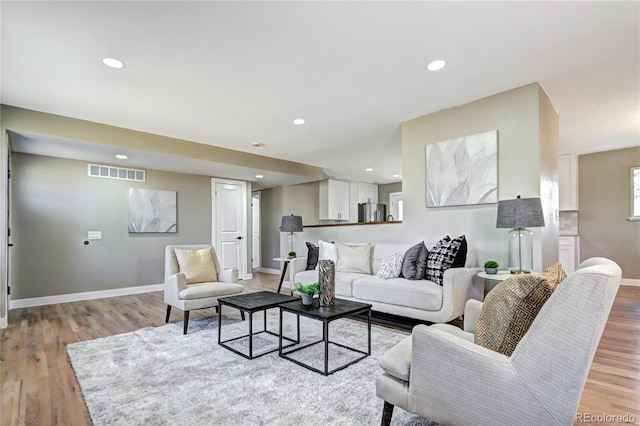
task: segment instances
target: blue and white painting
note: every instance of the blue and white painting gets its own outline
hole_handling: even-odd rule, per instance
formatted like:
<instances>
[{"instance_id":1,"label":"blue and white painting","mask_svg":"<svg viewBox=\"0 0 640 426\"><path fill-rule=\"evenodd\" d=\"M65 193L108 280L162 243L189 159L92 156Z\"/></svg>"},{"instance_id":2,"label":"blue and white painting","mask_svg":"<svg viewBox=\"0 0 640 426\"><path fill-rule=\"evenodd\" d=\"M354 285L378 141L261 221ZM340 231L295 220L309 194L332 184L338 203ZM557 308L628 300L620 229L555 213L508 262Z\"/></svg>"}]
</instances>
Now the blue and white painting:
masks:
<instances>
[{"instance_id":1,"label":"blue and white painting","mask_svg":"<svg viewBox=\"0 0 640 426\"><path fill-rule=\"evenodd\" d=\"M176 191L151 190L136 188L129 188L129 210L128 231L131 233L173 233L177 232L176 219Z\"/></svg>"},{"instance_id":2,"label":"blue and white painting","mask_svg":"<svg viewBox=\"0 0 640 426\"><path fill-rule=\"evenodd\" d=\"M497 202L498 175L497 158L497 129L487 132L426 145L426 207L439 207L481 204Z\"/></svg>"}]
</instances>

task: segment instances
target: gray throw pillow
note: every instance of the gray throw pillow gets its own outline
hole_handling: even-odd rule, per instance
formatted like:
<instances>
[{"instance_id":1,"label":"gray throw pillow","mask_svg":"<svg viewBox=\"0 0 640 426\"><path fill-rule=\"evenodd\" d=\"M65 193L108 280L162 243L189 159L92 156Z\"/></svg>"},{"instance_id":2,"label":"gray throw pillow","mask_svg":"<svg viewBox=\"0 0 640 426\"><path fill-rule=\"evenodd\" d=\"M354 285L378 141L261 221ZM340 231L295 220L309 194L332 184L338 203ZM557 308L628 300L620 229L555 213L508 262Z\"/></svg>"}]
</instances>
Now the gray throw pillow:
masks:
<instances>
[{"instance_id":1,"label":"gray throw pillow","mask_svg":"<svg viewBox=\"0 0 640 426\"><path fill-rule=\"evenodd\" d=\"M412 280L423 279L426 260L426 255L427 251L423 241L408 249L405 253L402 265L402 277ZM421 267L419 263L421 261L424 263ZM422 275L418 275L420 269Z\"/></svg>"}]
</instances>

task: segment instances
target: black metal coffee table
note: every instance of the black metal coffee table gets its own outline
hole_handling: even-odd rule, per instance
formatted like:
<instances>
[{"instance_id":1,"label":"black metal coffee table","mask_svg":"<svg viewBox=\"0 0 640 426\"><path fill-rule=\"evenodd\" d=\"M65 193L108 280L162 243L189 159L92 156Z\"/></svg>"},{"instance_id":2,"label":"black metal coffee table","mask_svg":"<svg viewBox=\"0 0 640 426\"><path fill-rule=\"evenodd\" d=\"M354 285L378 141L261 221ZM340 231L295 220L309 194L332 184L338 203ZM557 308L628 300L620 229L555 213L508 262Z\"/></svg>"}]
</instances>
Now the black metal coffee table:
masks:
<instances>
[{"instance_id":1,"label":"black metal coffee table","mask_svg":"<svg viewBox=\"0 0 640 426\"><path fill-rule=\"evenodd\" d=\"M246 358L251 359L277 351L282 347L282 339L289 341L291 345L299 343L300 339L299 318L297 324L297 340L282 336L282 331L280 326L280 334L267 330L267 310L278 306L282 303L300 300L299 298L265 291L260 292L249 293L221 298L218 299L218 344ZM222 341L222 306L225 305L248 313L249 329L249 333ZM253 351L253 336L257 335L263 333L267 333L275 336L279 336L279 345L274 349L259 354L254 356ZM253 331L253 312L264 311L264 321L263 330L256 332ZM226 344L230 342L240 340L248 337L248 354L242 352Z\"/></svg>"},{"instance_id":2,"label":"black metal coffee table","mask_svg":"<svg viewBox=\"0 0 640 426\"><path fill-rule=\"evenodd\" d=\"M291 302L280 304L280 323L279 356L289 360L311 370L327 376L345 368L365 358L371 354L371 309L372 305L358 302L340 299L335 299L335 306L325 307L318 307L317 303L311 306L306 306L302 304L300 299ZM357 314L367 314L368 322L368 347L366 352L359 349L340 344L329 340L329 324L335 320ZM323 339L313 342L285 351L284 349L299 343L300 339L299 324L300 316L311 318L323 322ZM321 370L299 360L293 358L287 355L320 343L324 343L324 368ZM329 344L335 345L353 352L362 354L363 355L347 363L330 370L329 369ZM296 315L298 324L298 342L289 345L283 346L283 339L287 339L282 336L283 325L282 318L284 312L288 312Z\"/></svg>"}]
</instances>

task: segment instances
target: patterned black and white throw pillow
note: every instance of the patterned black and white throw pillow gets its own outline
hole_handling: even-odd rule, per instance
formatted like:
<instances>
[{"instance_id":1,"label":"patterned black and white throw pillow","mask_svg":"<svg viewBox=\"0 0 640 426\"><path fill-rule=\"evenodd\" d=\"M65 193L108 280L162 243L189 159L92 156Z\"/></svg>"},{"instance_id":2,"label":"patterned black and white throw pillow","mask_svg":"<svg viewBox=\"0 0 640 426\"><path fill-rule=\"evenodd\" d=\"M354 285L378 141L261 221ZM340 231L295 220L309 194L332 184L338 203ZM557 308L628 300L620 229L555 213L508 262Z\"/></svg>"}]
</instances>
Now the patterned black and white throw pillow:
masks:
<instances>
[{"instance_id":1,"label":"patterned black and white throw pillow","mask_svg":"<svg viewBox=\"0 0 640 426\"><path fill-rule=\"evenodd\" d=\"M459 264L461 258L455 259L463 246L466 253L466 239L464 235L451 240L449 236L446 236L438 242L428 254L427 258L426 279L441 285L443 284L443 277L446 270L452 267L454 263Z\"/></svg>"}]
</instances>

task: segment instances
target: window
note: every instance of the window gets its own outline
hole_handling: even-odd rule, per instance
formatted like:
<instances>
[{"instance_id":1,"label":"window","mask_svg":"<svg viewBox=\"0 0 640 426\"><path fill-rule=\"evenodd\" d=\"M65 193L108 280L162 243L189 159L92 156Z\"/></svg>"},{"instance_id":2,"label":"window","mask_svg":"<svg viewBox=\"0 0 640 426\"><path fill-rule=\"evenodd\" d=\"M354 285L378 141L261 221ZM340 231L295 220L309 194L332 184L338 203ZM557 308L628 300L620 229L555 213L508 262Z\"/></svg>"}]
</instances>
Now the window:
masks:
<instances>
[{"instance_id":1,"label":"window","mask_svg":"<svg viewBox=\"0 0 640 426\"><path fill-rule=\"evenodd\" d=\"M631 168L631 216L628 220L636 221L636 220L640 221L640 167Z\"/></svg>"}]
</instances>

